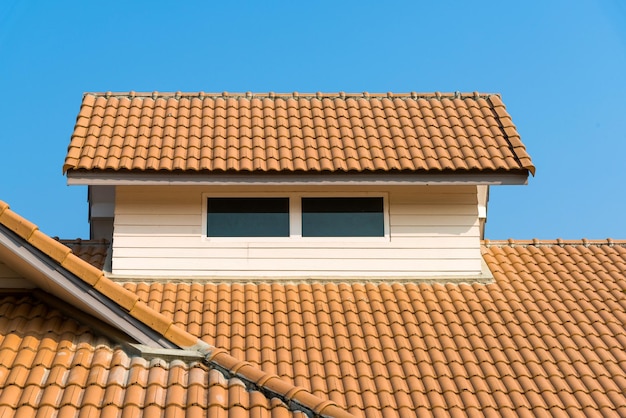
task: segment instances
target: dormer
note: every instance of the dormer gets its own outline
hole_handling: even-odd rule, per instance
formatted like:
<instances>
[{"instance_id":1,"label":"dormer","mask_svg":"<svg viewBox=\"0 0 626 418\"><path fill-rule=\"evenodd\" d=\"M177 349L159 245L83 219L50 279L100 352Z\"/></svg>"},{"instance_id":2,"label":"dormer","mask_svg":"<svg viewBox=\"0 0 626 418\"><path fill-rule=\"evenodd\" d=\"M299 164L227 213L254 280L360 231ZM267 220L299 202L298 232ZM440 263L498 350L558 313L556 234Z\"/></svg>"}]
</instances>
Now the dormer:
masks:
<instances>
[{"instance_id":1,"label":"dormer","mask_svg":"<svg viewBox=\"0 0 626 418\"><path fill-rule=\"evenodd\" d=\"M447 277L460 280L484 276L479 247L486 220L489 185L525 184L534 167L498 94L343 94L280 94L134 93L85 93L64 166L70 185L89 185L91 238L107 238L113 243L109 276L123 278L162 277L282 278L375 277Z\"/></svg>"}]
</instances>

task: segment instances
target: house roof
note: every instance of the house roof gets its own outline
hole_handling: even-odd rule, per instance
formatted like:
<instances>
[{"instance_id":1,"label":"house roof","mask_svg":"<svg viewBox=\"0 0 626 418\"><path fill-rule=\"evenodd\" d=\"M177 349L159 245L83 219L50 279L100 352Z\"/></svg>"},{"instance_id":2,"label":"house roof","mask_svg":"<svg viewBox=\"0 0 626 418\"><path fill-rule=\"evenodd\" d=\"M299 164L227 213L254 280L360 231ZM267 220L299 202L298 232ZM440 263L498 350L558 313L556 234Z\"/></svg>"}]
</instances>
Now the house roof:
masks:
<instances>
[{"instance_id":1,"label":"house roof","mask_svg":"<svg viewBox=\"0 0 626 418\"><path fill-rule=\"evenodd\" d=\"M626 241L534 241L485 241L482 247L483 258L495 276L492 284L438 284L374 283L348 284L326 283L274 284L124 283L124 287L186 331L212 345L223 347L233 355L344 406L357 417L464 416L626 416Z\"/></svg>"},{"instance_id":2,"label":"house roof","mask_svg":"<svg viewBox=\"0 0 626 418\"><path fill-rule=\"evenodd\" d=\"M43 408L45 414L72 416L77 410L96 411L104 416L119 416L120 411L132 415L135 411L152 409L157 415L168 408L174 416L194 416L222 410L242 417L286 417L355 418L334 402L323 398L231 355L221 348L211 346L179 327L173 325L172 319L152 309L133 293L108 279L102 271L72 253L68 247L44 234L32 223L12 211L6 203L0 201L0 261L28 275L37 273L35 263L40 262L72 276L88 287L85 297L96 295L107 298L135 322L139 322L173 344L183 349L174 354L166 350L168 356L179 356L184 359L192 352L201 354L203 368L183 371L178 361L147 363L140 360L124 360L121 349L89 333L85 338L82 333L65 329L67 315L62 322L56 319L57 314L47 314L45 305L28 298L15 299L9 290L9 299L0 299L0 369L0 416L31 416L34 408ZM55 283L59 279L53 274L43 280L39 277L33 278L45 290L63 298L66 283ZM100 358L106 365L94 362L102 350ZM112 359L117 352L121 366ZM83 306L90 318L93 311ZM17 254L11 244L21 247ZM227 390L230 399L223 397ZM120 331L127 332L127 328L120 327ZM94 391L105 396L92 395ZM25 251L32 257L24 257Z\"/></svg>"},{"instance_id":3,"label":"house roof","mask_svg":"<svg viewBox=\"0 0 626 418\"><path fill-rule=\"evenodd\" d=\"M45 301L26 294L16 295L0 295L0 417L68 417L83 416L104 418L137 416L194 417L308 418L303 411L292 411L284 401L266 396L260 390L252 390L240 379L234 376L228 377L218 370L207 366L200 361L165 360L158 358L148 359L130 355L123 348L55 309L48 307Z\"/></svg>"},{"instance_id":4,"label":"house roof","mask_svg":"<svg viewBox=\"0 0 626 418\"><path fill-rule=\"evenodd\" d=\"M29 295L5 295L0 301L0 413L10 416L31 415L36 408L72 415L78 410L106 416L148 410L178 416L222 411L223 415L272 417L312 415L345 417L470 416L626 416L626 241L512 241L484 241L482 256L495 277L492 284L363 283L359 284L317 283L228 284L174 283L112 283L95 287L123 305L131 297L144 315L139 318L170 336L181 345L197 341L195 347L208 347L205 360L199 362L135 357ZM64 245L41 237L31 224L0 204L0 226L10 230L52 258L59 255ZM103 272L75 260L64 267L89 281Z\"/></svg>"},{"instance_id":5,"label":"house roof","mask_svg":"<svg viewBox=\"0 0 626 418\"><path fill-rule=\"evenodd\" d=\"M75 239L71 240L67 239L63 239L58 241L72 250L72 253L100 270L104 269L109 250L110 243L104 239L93 240Z\"/></svg>"},{"instance_id":6,"label":"house roof","mask_svg":"<svg viewBox=\"0 0 626 418\"><path fill-rule=\"evenodd\" d=\"M69 173L110 171L263 173L272 172L343 173L347 172L488 173L534 173L535 169L515 127L499 96L495 94L463 93L355 94L193 93L85 93L62 170Z\"/></svg>"}]
</instances>

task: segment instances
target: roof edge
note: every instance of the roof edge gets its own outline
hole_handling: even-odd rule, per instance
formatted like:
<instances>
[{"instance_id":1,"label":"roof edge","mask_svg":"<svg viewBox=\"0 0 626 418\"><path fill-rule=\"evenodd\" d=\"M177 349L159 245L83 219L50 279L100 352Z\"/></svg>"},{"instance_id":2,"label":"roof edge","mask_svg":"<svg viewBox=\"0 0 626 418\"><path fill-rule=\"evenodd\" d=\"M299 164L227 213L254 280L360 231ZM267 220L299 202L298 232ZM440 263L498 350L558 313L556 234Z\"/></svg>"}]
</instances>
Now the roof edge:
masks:
<instances>
[{"instance_id":1,"label":"roof edge","mask_svg":"<svg viewBox=\"0 0 626 418\"><path fill-rule=\"evenodd\" d=\"M298 99L311 99L334 98L346 99L351 98L368 99L372 98L376 99L387 98L391 99L398 98L406 98L417 99L421 98L436 99L460 99L469 98L474 99L485 98L489 98L493 96L500 97L499 93L461 92L415 92L397 93L393 92L379 93L362 92L358 93L352 92L317 92L311 93L294 91L289 93L261 92L206 92L202 91L198 92L161 92L157 91L149 92L138 92L134 91L122 92L109 92L84 92L82 97L89 96L109 98L114 97L122 97L131 99L138 98L145 98L152 99L163 98L186 99L197 98L201 99L208 98L243 98L250 99L254 98L285 99L291 98Z\"/></svg>"},{"instance_id":2,"label":"roof edge","mask_svg":"<svg viewBox=\"0 0 626 418\"><path fill-rule=\"evenodd\" d=\"M524 247L532 246L535 247L564 246L583 246L587 247L592 246L626 246L626 240L615 240L611 238L601 239L589 239L583 238L579 240L564 240L559 238L552 240L541 240L536 238L528 240L515 240L510 238L506 240L492 240L486 239L481 241L481 245L487 248L492 247L513 247L517 246Z\"/></svg>"},{"instance_id":3,"label":"roof edge","mask_svg":"<svg viewBox=\"0 0 626 418\"><path fill-rule=\"evenodd\" d=\"M307 416L330 418L357 418L333 401L322 399L312 394L309 390L294 385L286 381L279 376L265 372L248 362L236 359L223 349L217 348L208 352L204 362L207 366L216 368L225 376L238 378L244 382L246 386L259 391L269 398L277 398L284 402L290 409L305 412Z\"/></svg>"},{"instance_id":4,"label":"roof edge","mask_svg":"<svg viewBox=\"0 0 626 418\"><path fill-rule=\"evenodd\" d=\"M7 203L0 201L0 224L14 233L34 248L47 256L63 270L72 274L86 285L95 290L113 302L134 318L179 347L189 349L203 348L207 344L178 327L174 325L173 320L154 310L139 300L138 296L106 277L103 271L97 268L73 254L70 248L40 231L36 225L12 211Z\"/></svg>"}]
</instances>

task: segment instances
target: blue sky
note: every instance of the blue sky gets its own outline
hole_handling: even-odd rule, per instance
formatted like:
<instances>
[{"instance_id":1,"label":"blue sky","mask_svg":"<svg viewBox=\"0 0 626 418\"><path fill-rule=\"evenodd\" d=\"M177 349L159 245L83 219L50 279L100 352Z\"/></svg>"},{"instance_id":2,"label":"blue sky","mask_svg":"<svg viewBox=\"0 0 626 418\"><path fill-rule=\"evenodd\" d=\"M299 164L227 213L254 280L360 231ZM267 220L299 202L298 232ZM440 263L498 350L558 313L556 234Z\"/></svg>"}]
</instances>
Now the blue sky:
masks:
<instances>
[{"instance_id":1,"label":"blue sky","mask_svg":"<svg viewBox=\"0 0 626 418\"><path fill-rule=\"evenodd\" d=\"M525 2L480 1L311 1L241 1L219 2L193 1L37 1L1 0L0 11L0 199L50 235L71 238L88 236L86 187L67 185L61 169L83 91L164 91L345 92L474 91L500 93L538 170L527 186L492 186L486 238L547 239L626 238L626 3L620 0Z\"/></svg>"}]
</instances>

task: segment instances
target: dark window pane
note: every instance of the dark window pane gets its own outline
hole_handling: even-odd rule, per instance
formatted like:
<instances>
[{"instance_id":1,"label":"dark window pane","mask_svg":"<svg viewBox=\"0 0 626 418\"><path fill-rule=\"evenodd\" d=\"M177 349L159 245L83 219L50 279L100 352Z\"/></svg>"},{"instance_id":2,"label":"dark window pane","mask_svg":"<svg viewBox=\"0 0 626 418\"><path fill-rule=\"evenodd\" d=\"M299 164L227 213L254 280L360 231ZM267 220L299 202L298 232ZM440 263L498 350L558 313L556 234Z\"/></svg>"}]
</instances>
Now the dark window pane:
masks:
<instances>
[{"instance_id":1,"label":"dark window pane","mask_svg":"<svg viewBox=\"0 0 626 418\"><path fill-rule=\"evenodd\" d=\"M289 237L289 198L209 198L207 208L207 236L212 237Z\"/></svg>"},{"instance_id":2,"label":"dark window pane","mask_svg":"<svg viewBox=\"0 0 626 418\"><path fill-rule=\"evenodd\" d=\"M302 198L302 236L307 237L384 237L383 197L367 197L341 198Z\"/></svg>"}]
</instances>

